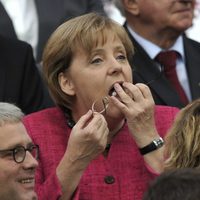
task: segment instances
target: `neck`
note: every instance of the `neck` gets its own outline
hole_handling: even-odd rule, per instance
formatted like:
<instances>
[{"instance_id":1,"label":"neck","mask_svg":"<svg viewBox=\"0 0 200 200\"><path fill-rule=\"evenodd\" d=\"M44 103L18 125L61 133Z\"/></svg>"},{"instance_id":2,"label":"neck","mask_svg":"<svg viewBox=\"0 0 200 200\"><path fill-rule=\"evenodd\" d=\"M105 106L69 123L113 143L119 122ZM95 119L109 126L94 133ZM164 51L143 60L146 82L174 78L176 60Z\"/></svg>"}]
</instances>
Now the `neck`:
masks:
<instances>
[{"instance_id":1,"label":"neck","mask_svg":"<svg viewBox=\"0 0 200 200\"><path fill-rule=\"evenodd\" d=\"M170 30L164 29L156 30L153 26L149 27L150 26L146 26L144 29L145 26L138 26L134 24L134 26L131 24L128 25L136 32L136 33L142 37L158 46L163 49L168 49L173 46L177 39L182 33L180 32L169 29Z\"/></svg>"},{"instance_id":2,"label":"neck","mask_svg":"<svg viewBox=\"0 0 200 200\"><path fill-rule=\"evenodd\" d=\"M125 122L125 119L123 118L118 119L114 118L115 119L111 118L107 118L106 116L106 120L108 124L108 127L110 131L108 137L108 144L110 144L113 138L119 131L123 126ZM74 128L73 127L76 123L72 115L69 110L64 110L65 115L67 119L67 124L70 128Z\"/></svg>"},{"instance_id":3,"label":"neck","mask_svg":"<svg viewBox=\"0 0 200 200\"><path fill-rule=\"evenodd\" d=\"M125 119L121 120L118 124L116 121L111 125L109 127L110 133L109 131L108 140L108 144L113 142L112 141L112 140L114 137L120 130L123 126L125 122ZM117 123L117 127L116 125Z\"/></svg>"}]
</instances>

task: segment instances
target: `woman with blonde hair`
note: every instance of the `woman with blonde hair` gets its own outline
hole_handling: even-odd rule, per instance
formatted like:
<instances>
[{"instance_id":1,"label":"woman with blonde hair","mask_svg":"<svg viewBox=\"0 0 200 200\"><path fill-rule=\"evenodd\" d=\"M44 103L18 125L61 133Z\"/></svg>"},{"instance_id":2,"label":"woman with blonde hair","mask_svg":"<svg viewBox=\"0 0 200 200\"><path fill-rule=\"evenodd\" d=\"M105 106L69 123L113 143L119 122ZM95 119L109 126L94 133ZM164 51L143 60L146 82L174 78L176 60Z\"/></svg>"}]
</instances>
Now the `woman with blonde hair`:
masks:
<instances>
[{"instance_id":1,"label":"woman with blonde hair","mask_svg":"<svg viewBox=\"0 0 200 200\"><path fill-rule=\"evenodd\" d=\"M33 140L40 145L40 163L36 176L36 189L40 200L73 199L101 200L112 199L140 200L147 186L148 182L154 178L155 174L162 172L163 162L163 137L174 119L177 109L171 107L155 106L150 90L145 84L132 84L132 70L129 63L133 53L133 46L124 28L110 19L94 13L90 13L70 20L61 25L50 38L45 49L43 59L44 75L48 83L49 89L57 107L41 111L25 117L24 122Z\"/></svg>"},{"instance_id":2,"label":"woman with blonde hair","mask_svg":"<svg viewBox=\"0 0 200 200\"><path fill-rule=\"evenodd\" d=\"M169 170L177 168L196 168L200 166L200 99L198 99L189 104L179 112L173 125L169 131L167 135L165 140L166 142L165 148L166 156L165 166L165 170Z\"/></svg>"}]
</instances>

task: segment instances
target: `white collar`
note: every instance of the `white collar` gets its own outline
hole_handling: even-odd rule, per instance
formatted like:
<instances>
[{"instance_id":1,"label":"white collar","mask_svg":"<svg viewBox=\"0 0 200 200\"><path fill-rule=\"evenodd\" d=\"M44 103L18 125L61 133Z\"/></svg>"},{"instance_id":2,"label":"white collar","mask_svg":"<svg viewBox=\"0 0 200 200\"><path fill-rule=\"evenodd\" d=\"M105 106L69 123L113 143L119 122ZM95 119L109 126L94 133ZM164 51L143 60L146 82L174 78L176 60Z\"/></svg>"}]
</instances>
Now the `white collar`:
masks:
<instances>
[{"instance_id":1,"label":"white collar","mask_svg":"<svg viewBox=\"0 0 200 200\"><path fill-rule=\"evenodd\" d=\"M127 29L128 29L130 33L135 39L145 50L152 60L153 60L160 51L165 51L166 49L163 49L158 46L155 44L144 38L138 34L127 24ZM173 50L178 51L184 61L185 59L183 43L183 37L181 36L179 36L174 44L171 48L170 48L166 50Z\"/></svg>"}]
</instances>

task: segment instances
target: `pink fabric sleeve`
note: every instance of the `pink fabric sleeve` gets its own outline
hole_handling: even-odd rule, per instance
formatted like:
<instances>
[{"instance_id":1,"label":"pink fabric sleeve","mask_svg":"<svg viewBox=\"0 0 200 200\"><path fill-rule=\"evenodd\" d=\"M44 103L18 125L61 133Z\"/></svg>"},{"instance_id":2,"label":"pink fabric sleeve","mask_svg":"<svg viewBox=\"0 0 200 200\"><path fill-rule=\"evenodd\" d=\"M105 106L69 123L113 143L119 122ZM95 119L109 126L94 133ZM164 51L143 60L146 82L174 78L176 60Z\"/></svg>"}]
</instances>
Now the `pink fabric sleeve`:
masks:
<instances>
[{"instance_id":1,"label":"pink fabric sleeve","mask_svg":"<svg viewBox=\"0 0 200 200\"><path fill-rule=\"evenodd\" d=\"M61 186L56 174L55 173L51 175L50 175L46 181L44 183L37 186L38 200L59 200L62 195L62 191ZM78 188L77 188L73 195L72 200L79 200L79 196L80 192Z\"/></svg>"},{"instance_id":2,"label":"pink fabric sleeve","mask_svg":"<svg viewBox=\"0 0 200 200\"><path fill-rule=\"evenodd\" d=\"M47 179L44 183L40 184L37 184L37 188L38 200L59 200L62 195L62 190L61 185L58 178L57 177L56 173L52 173ZM74 193L73 197L70 199L75 200L79 200L79 196L80 192L78 187Z\"/></svg>"},{"instance_id":3,"label":"pink fabric sleeve","mask_svg":"<svg viewBox=\"0 0 200 200\"><path fill-rule=\"evenodd\" d=\"M150 173L151 173L153 177L159 176L160 174L153 169L145 162L144 161L145 166Z\"/></svg>"},{"instance_id":4,"label":"pink fabric sleeve","mask_svg":"<svg viewBox=\"0 0 200 200\"><path fill-rule=\"evenodd\" d=\"M169 122L169 127L170 127L174 120L177 114L180 110L179 109L175 107L171 107L170 112L171 110L171 113L167 115ZM158 176L161 174L157 172L144 161L144 164L147 169L152 175L154 177ZM163 117L159 117L158 121L160 121L156 124L162 123L163 122L159 120L162 120L165 115L165 113L163 113ZM166 134L166 130L164 133L160 134L163 138L164 138ZM157 107L159 107L158 105Z\"/></svg>"}]
</instances>

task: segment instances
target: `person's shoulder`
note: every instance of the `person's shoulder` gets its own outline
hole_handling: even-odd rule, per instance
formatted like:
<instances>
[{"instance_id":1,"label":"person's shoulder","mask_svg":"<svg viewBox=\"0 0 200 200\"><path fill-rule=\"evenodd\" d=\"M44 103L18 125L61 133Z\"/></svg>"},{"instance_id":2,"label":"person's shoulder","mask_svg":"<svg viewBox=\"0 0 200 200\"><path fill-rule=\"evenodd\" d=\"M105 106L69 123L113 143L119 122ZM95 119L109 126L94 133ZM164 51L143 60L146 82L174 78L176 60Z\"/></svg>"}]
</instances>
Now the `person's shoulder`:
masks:
<instances>
[{"instance_id":1,"label":"person's shoulder","mask_svg":"<svg viewBox=\"0 0 200 200\"><path fill-rule=\"evenodd\" d=\"M8 52L11 54L13 52L17 52L15 53L19 52L19 53L23 50L25 51L30 50L32 49L30 45L30 44L27 43L23 41L17 39L9 38L2 36L0 36L0 47L1 51Z\"/></svg>"},{"instance_id":2,"label":"person's shoulder","mask_svg":"<svg viewBox=\"0 0 200 200\"><path fill-rule=\"evenodd\" d=\"M57 120L58 118L62 118L63 114L63 112L57 107L52 107L50 108L44 109L27 115L24 117L24 121L31 121L29 122L33 121L34 122L36 120L42 121L45 120L45 121L53 119L53 120Z\"/></svg>"},{"instance_id":3,"label":"person's shoulder","mask_svg":"<svg viewBox=\"0 0 200 200\"><path fill-rule=\"evenodd\" d=\"M171 126L173 122L176 117L177 113L179 112L179 108L175 107L160 105L156 105L155 108L155 121L157 129L159 133L162 137L166 134L167 131Z\"/></svg>"},{"instance_id":4,"label":"person's shoulder","mask_svg":"<svg viewBox=\"0 0 200 200\"><path fill-rule=\"evenodd\" d=\"M187 37L188 36L183 36L184 42L186 45L185 44L186 48L188 44L189 45L195 48L200 50L200 43L197 41Z\"/></svg>"},{"instance_id":5,"label":"person's shoulder","mask_svg":"<svg viewBox=\"0 0 200 200\"><path fill-rule=\"evenodd\" d=\"M160 121L161 119L161 121L169 119L174 119L177 114L178 113L180 109L176 107L161 105L156 105L155 108L155 115L157 120Z\"/></svg>"},{"instance_id":6,"label":"person's shoulder","mask_svg":"<svg viewBox=\"0 0 200 200\"><path fill-rule=\"evenodd\" d=\"M155 108L155 114L158 118L159 115L159 119L161 116L161 119L163 115L163 117L166 116L164 117L170 116L174 116L179 112L179 108L170 106L162 105L156 105Z\"/></svg>"},{"instance_id":7,"label":"person's shoulder","mask_svg":"<svg viewBox=\"0 0 200 200\"><path fill-rule=\"evenodd\" d=\"M40 133L37 134L39 134L48 130L53 130L55 131L63 129L63 126L66 130L66 119L64 113L61 109L56 107L51 107L53 108L49 108L39 111L27 115L23 118L23 122L27 130L34 132L34 131L36 132L39 130Z\"/></svg>"}]
</instances>

